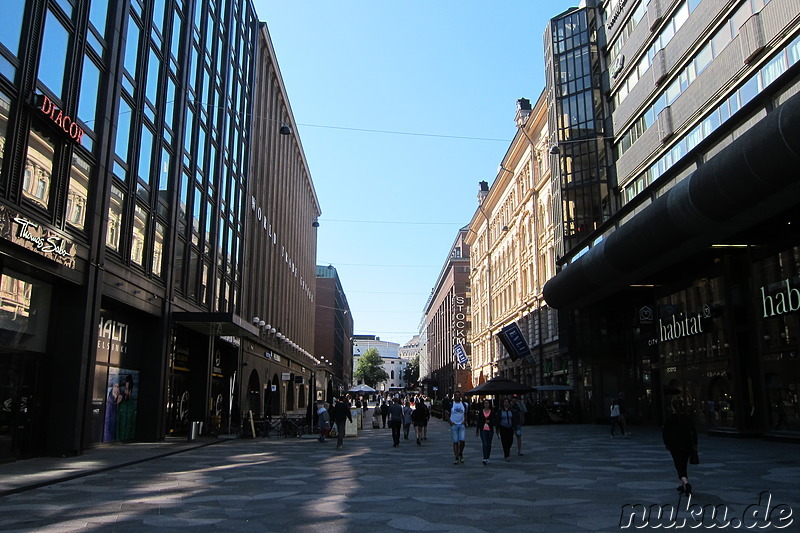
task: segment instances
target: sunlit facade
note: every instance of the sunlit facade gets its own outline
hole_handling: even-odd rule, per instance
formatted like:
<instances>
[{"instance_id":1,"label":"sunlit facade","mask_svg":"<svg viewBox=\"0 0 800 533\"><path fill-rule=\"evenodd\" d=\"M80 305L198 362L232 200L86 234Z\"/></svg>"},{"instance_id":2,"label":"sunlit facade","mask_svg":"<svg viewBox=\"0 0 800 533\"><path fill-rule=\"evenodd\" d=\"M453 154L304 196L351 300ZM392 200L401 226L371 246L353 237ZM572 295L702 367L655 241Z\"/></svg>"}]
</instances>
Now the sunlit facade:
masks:
<instances>
[{"instance_id":1,"label":"sunlit facade","mask_svg":"<svg viewBox=\"0 0 800 533\"><path fill-rule=\"evenodd\" d=\"M560 357L557 313L544 302L541 292L544 282L555 273L555 221L553 213L554 196L551 189L550 140L546 99L543 92L533 106L528 99L518 99L516 116L517 132L502 161L491 187L485 182L480 183L479 205L470 223L466 241L470 248L471 336L471 376L473 385L478 385L500 374L527 385L569 384L573 378L569 361ZM500 339L503 328L514 324L526 340L530 353L522 357L510 352Z\"/></svg>"}]
</instances>

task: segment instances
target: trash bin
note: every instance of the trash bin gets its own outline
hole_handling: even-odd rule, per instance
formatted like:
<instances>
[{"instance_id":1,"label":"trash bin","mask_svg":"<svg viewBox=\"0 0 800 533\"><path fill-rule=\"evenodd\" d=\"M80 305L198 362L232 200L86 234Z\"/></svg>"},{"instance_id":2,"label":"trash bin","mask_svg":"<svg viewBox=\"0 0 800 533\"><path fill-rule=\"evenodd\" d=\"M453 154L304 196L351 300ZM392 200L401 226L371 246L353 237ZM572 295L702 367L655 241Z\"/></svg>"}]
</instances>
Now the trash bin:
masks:
<instances>
[{"instance_id":1,"label":"trash bin","mask_svg":"<svg viewBox=\"0 0 800 533\"><path fill-rule=\"evenodd\" d=\"M190 425L190 430L188 436L188 441L191 442L196 440L200 433L201 427L202 422L198 421L192 421Z\"/></svg>"}]
</instances>

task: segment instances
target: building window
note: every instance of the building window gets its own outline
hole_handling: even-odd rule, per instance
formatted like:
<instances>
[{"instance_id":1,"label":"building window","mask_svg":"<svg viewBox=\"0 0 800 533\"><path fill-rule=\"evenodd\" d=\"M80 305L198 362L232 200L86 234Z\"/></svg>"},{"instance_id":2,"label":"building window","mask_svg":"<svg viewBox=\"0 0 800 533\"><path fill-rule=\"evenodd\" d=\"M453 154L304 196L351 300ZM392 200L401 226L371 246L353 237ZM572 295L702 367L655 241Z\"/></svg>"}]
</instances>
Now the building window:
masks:
<instances>
[{"instance_id":1,"label":"building window","mask_svg":"<svg viewBox=\"0 0 800 533\"><path fill-rule=\"evenodd\" d=\"M111 186L111 199L108 210L107 231L106 246L115 251L119 251L120 241L120 235L122 224L122 217L125 198L125 194L122 189L118 188L115 184Z\"/></svg>"},{"instance_id":2,"label":"building window","mask_svg":"<svg viewBox=\"0 0 800 533\"><path fill-rule=\"evenodd\" d=\"M162 274L162 264L165 230L165 226L160 223L155 224L154 248L152 268L152 273L155 275L160 277Z\"/></svg>"},{"instance_id":3,"label":"building window","mask_svg":"<svg viewBox=\"0 0 800 533\"><path fill-rule=\"evenodd\" d=\"M43 134L35 129L30 130L22 194L24 198L45 209L49 208L49 195L54 163L55 144Z\"/></svg>"},{"instance_id":4,"label":"building window","mask_svg":"<svg viewBox=\"0 0 800 533\"><path fill-rule=\"evenodd\" d=\"M147 229L147 211L141 206L137 204L134 209L134 216L132 233L131 252L131 261L140 266L144 266L144 253L146 241Z\"/></svg>"},{"instance_id":5,"label":"building window","mask_svg":"<svg viewBox=\"0 0 800 533\"><path fill-rule=\"evenodd\" d=\"M38 78L56 95L61 96L64 81L69 41L69 33L52 10L48 10L45 26L39 67Z\"/></svg>"},{"instance_id":6,"label":"building window","mask_svg":"<svg viewBox=\"0 0 800 533\"><path fill-rule=\"evenodd\" d=\"M88 193L90 189L92 168L89 163L77 155L73 155L69 182L66 211L66 222L78 229L83 230L85 227L85 219L88 202Z\"/></svg>"}]
</instances>

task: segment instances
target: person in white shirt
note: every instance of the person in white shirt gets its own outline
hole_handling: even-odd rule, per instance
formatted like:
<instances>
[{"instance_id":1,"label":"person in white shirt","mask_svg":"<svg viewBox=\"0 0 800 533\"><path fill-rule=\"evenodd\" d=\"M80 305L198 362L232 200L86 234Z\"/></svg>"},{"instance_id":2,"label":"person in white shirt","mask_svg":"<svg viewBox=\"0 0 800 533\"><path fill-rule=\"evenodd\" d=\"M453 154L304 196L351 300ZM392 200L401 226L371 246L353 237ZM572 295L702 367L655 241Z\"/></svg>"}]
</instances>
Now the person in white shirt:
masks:
<instances>
[{"instance_id":1,"label":"person in white shirt","mask_svg":"<svg viewBox=\"0 0 800 533\"><path fill-rule=\"evenodd\" d=\"M467 408L467 404L461 400L461 395L460 391L455 391L453 401L449 415L449 421L455 458L454 464L459 464L464 462L463 457L463 453L465 445Z\"/></svg>"}]
</instances>

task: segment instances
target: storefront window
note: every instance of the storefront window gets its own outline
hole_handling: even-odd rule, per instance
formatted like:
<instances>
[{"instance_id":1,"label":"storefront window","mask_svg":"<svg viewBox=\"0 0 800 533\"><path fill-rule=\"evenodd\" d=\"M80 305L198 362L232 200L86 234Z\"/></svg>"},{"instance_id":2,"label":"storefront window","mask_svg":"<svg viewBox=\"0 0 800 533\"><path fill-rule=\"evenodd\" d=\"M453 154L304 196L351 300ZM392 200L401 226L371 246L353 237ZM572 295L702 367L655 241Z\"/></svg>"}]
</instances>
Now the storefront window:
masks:
<instances>
[{"instance_id":1,"label":"storefront window","mask_svg":"<svg viewBox=\"0 0 800 533\"><path fill-rule=\"evenodd\" d=\"M32 128L29 137L22 191L23 197L46 210L49 206L49 200L53 169L55 149L55 144L42 133Z\"/></svg>"},{"instance_id":2,"label":"storefront window","mask_svg":"<svg viewBox=\"0 0 800 533\"><path fill-rule=\"evenodd\" d=\"M26 0L8 0L3 3L3 24L0 24L0 41L12 54L17 55L20 41L20 36L23 24L23 17Z\"/></svg>"},{"instance_id":3,"label":"storefront window","mask_svg":"<svg viewBox=\"0 0 800 533\"><path fill-rule=\"evenodd\" d=\"M11 270L5 270L0 277L0 345L8 349L44 352L46 348L52 287L48 284Z\"/></svg>"},{"instance_id":4,"label":"storefront window","mask_svg":"<svg viewBox=\"0 0 800 533\"><path fill-rule=\"evenodd\" d=\"M0 91L0 183L4 183L6 174L3 171L3 167L5 147L7 136L8 123L10 112L10 99Z\"/></svg>"},{"instance_id":5,"label":"storefront window","mask_svg":"<svg viewBox=\"0 0 800 533\"><path fill-rule=\"evenodd\" d=\"M119 251L120 243L120 237L123 220L122 218L125 198L125 194L121 189L112 184L111 193L111 199L108 210L107 233L106 243L107 247L115 251Z\"/></svg>"},{"instance_id":6,"label":"storefront window","mask_svg":"<svg viewBox=\"0 0 800 533\"><path fill-rule=\"evenodd\" d=\"M664 385L664 405L668 405L671 398L680 397L689 408L697 423L709 428L716 427L736 427L735 400L733 393L733 377L730 362L732 355L724 322L726 308L721 277L697 280L692 286L660 299L657 325L657 337L663 375L661 379Z\"/></svg>"},{"instance_id":7,"label":"storefront window","mask_svg":"<svg viewBox=\"0 0 800 533\"><path fill-rule=\"evenodd\" d=\"M66 211L66 221L71 225L82 230L85 228L85 221L88 202L88 193L90 186L92 169L89 163L77 155L73 155L73 159L70 174Z\"/></svg>"},{"instance_id":8,"label":"storefront window","mask_svg":"<svg viewBox=\"0 0 800 533\"><path fill-rule=\"evenodd\" d=\"M66 60L69 42L69 33L56 16L53 11L48 10L44 33L39 69L38 78L57 95L61 97L64 80Z\"/></svg>"},{"instance_id":9,"label":"storefront window","mask_svg":"<svg viewBox=\"0 0 800 533\"><path fill-rule=\"evenodd\" d=\"M800 431L800 245L766 257L754 265L754 276L756 315L760 318L759 339L762 353L765 385L767 396L767 429L779 431Z\"/></svg>"}]
</instances>

